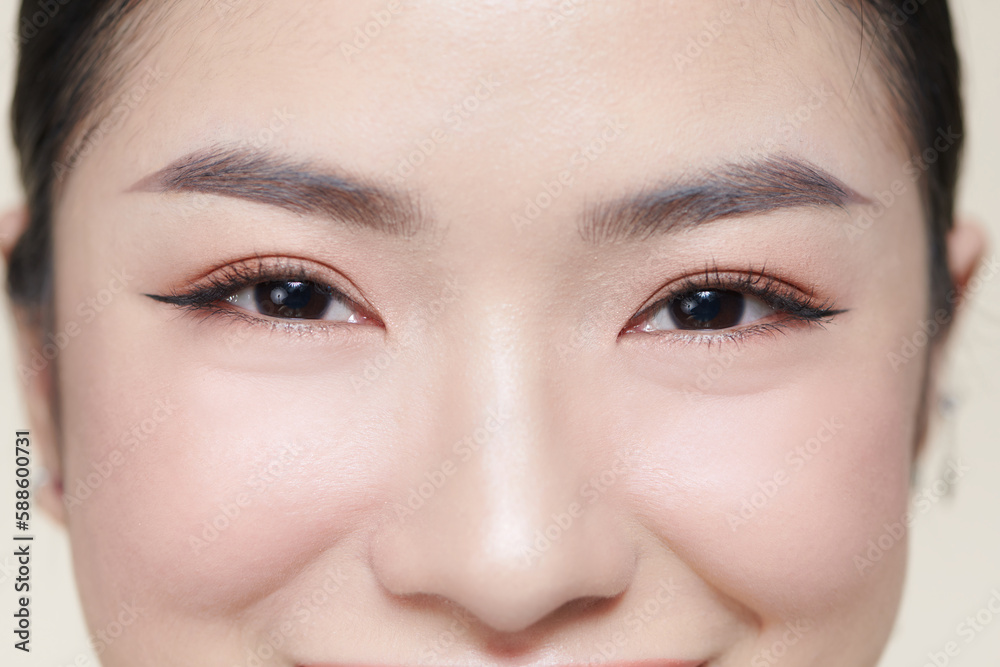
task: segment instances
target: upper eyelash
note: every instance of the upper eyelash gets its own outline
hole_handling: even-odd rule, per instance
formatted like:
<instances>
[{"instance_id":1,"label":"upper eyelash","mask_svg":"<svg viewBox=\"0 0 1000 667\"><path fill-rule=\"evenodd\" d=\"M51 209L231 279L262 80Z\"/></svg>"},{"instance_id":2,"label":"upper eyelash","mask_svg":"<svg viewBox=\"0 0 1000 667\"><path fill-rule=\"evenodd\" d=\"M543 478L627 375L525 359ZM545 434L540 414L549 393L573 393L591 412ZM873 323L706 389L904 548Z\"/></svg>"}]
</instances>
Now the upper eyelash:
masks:
<instances>
[{"instance_id":1,"label":"upper eyelash","mask_svg":"<svg viewBox=\"0 0 1000 667\"><path fill-rule=\"evenodd\" d=\"M287 280L294 281L310 282L320 291L332 298L354 306L354 301L341 291L324 283L303 265L286 259L268 266L259 256L251 263L228 265L222 268L207 279L207 284L184 292L176 292L166 295L146 294L149 298L193 310L201 310L212 311L219 314L228 312L241 317L242 313L235 312L219 303L233 294L262 282ZM263 319L258 315L252 315L253 319Z\"/></svg>"},{"instance_id":2,"label":"upper eyelash","mask_svg":"<svg viewBox=\"0 0 1000 667\"><path fill-rule=\"evenodd\" d=\"M685 330L654 332L658 335L667 335L690 342L709 342L736 339L755 334L780 332L792 321L805 321L821 325L828 322L833 316L849 311L835 308L831 300L816 303L811 291L804 297L797 294L798 290L767 273L764 267L740 273L724 273L716 266L708 266L702 273L686 276L668 293L643 309L632 318L632 322L641 320L665 306L681 295L700 290L717 289L735 291L758 298L771 308L787 316L781 321L753 324L740 328L711 331L693 331Z\"/></svg>"},{"instance_id":3,"label":"upper eyelash","mask_svg":"<svg viewBox=\"0 0 1000 667\"><path fill-rule=\"evenodd\" d=\"M764 267L743 272L721 272L717 265L711 265L699 274L686 276L666 294L633 316L630 321L635 322L662 308L681 295L699 290L718 289L737 291L757 298L773 309L786 315L783 320L758 323L734 329L694 331L683 330L654 333L687 343L694 342L712 344L729 340L739 342L753 335L784 332L790 321L807 321L821 326L835 316L849 309L836 309L830 300L815 304L811 290L804 298L800 291L766 273ZM269 266L259 255L253 262L227 265L211 275L206 285L184 292L165 295L145 294L150 298L191 310L206 311L210 315L228 315L257 324L272 324L271 320L227 307L219 303L234 293L262 282L285 280L311 282L319 290L354 307L359 306L343 292L322 282L303 264L284 258ZM279 320L273 323L295 328L314 327L316 323Z\"/></svg>"}]
</instances>

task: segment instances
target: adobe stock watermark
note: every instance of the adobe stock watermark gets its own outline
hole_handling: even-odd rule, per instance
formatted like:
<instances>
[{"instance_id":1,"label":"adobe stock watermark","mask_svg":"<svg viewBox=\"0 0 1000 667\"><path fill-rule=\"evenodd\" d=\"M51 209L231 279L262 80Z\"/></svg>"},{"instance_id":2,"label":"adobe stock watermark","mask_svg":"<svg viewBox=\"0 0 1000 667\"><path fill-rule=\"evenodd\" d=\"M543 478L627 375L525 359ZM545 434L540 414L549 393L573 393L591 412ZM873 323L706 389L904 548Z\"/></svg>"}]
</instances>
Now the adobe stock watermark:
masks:
<instances>
[{"instance_id":1,"label":"adobe stock watermark","mask_svg":"<svg viewBox=\"0 0 1000 667\"><path fill-rule=\"evenodd\" d=\"M583 172L595 161L608 150L609 145L619 138L627 127L618 118L609 118L604 123L601 132L588 143L574 152L570 159L568 168L562 170L549 180L543 180L535 195L527 197L521 211L511 213L511 221L518 233L538 220L542 213L553 205L553 203L573 185L577 176Z\"/></svg>"},{"instance_id":2,"label":"adobe stock watermark","mask_svg":"<svg viewBox=\"0 0 1000 667\"><path fill-rule=\"evenodd\" d=\"M62 502L68 511L80 506L118 470L123 467L127 459L127 455L133 452L144 442L165 422L172 416L177 408L169 399L158 399L154 401L154 408L150 411L149 416L133 424L119 436L119 444L99 460L91 462L90 470L86 474L76 478L74 482L64 483Z\"/></svg>"},{"instance_id":3,"label":"adobe stock watermark","mask_svg":"<svg viewBox=\"0 0 1000 667\"><path fill-rule=\"evenodd\" d=\"M674 256L667 247L659 244L650 244L644 262L628 263L628 272L620 279L615 279L616 290L620 289L621 293L630 295L636 290L644 291L649 288L651 275L661 272L663 265L669 263ZM555 349L560 360L564 361L569 357L582 349L597 336L601 335L601 330L596 318L586 317L570 330L569 335L557 342Z\"/></svg>"},{"instance_id":4,"label":"adobe stock watermark","mask_svg":"<svg viewBox=\"0 0 1000 667\"><path fill-rule=\"evenodd\" d=\"M795 474L802 470L808 463L817 457L827 443L831 442L836 435L845 426L836 415L823 419L817 432L803 443L788 450L784 458L785 465L779 468L769 477L756 482L757 490L741 499L739 510L735 513L730 512L726 514L726 520L732 532L736 532L741 527L746 525L773 500L781 488L789 484Z\"/></svg>"},{"instance_id":5,"label":"adobe stock watermark","mask_svg":"<svg viewBox=\"0 0 1000 667\"><path fill-rule=\"evenodd\" d=\"M981 608L977 610L975 614L967 616L964 620L957 624L954 633L958 637L964 640L964 645L969 645L983 632L987 629L1000 614L1000 588L994 588L990 590L991 596ZM946 642L941 650L928 652L926 661L921 667L947 667L952 664L952 660L961 654L963 645L953 639Z\"/></svg>"},{"instance_id":6,"label":"adobe stock watermark","mask_svg":"<svg viewBox=\"0 0 1000 667\"><path fill-rule=\"evenodd\" d=\"M238 493L229 501L218 504L218 513L210 520L203 522L200 533L188 535L188 543L195 556L199 555L211 545L218 541L221 535L234 525L242 515L244 511L252 505L256 497L262 494L272 485L281 479L289 467L303 451L302 445L295 443L290 443L285 445L260 469L246 479L246 484L251 490Z\"/></svg>"},{"instance_id":7,"label":"adobe stock watermark","mask_svg":"<svg viewBox=\"0 0 1000 667\"><path fill-rule=\"evenodd\" d=\"M291 120L295 120L295 115L289 112L287 108L284 107L280 109L274 108L266 123L254 134L242 141L244 145L254 149L260 150L271 144L280 133L289 126Z\"/></svg>"},{"instance_id":8,"label":"adobe stock watermark","mask_svg":"<svg viewBox=\"0 0 1000 667\"><path fill-rule=\"evenodd\" d=\"M682 391L688 402L708 395L711 389L733 366L737 360L746 351L746 346L740 346L733 349L729 347L724 347L714 354L712 361L700 370L695 379L693 387L685 386Z\"/></svg>"},{"instance_id":9,"label":"adobe stock watermark","mask_svg":"<svg viewBox=\"0 0 1000 667\"><path fill-rule=\"evenodd\" d=\"M242 7L246 6L248 0L212 0L211 4L219 20L227 20Z\"/></svg>"},{"instance_id":10,"label":"adobe stock watermark","mask_svg":"<svg viewBox=\"0 0 1000 667\"><path fill-rule=\"evenodd\" d=\"M392 364L406 351L418 345L418 334L429 328L434 318L439 317L450 304L456 301L463 291L456 277L449 276L435 298L427 302L401 330L396 338L387 343L384 351L365 361L361 374L352 374L349 380L356 394L373 385Z\"/></svg>"},{"instance_id":11,"label":"adobe stock watermark","mask_svg":"<svg viewBox=\"0 0 1000 667\"><path fill-rule=\"evenodd\" d=\"M41 372L82 332L84 327L94 321L114 300L134 278L126 269L111 270L112 277L105 288L79 302L75 310L77 318L68 320L59 330L47 333L40 348L33 348L27 364L19 363L18 372L21 381L25 383L34 378Z\"/></svg>"},{"instance_id":12,"label":"adobe stock watermark","mask_svg":"<svg viewBox=\"0 0 1000 667\"><path fill-rule=\"evenodd\" d=\"M954 484L971 469L962 463L961 459L948 461L948 467L941 477L936 480L911 499L910 507L896 522L883 524L883 532L868 541L868 548L864 553L855 555L853 561L859 575L864 576L897 544L907 536L908 530L919 516L925 514L943 498L947 495Z\"/></svg>"},{"instance_id":13,"label":"adobe stock watermark","mask_svg":"<svg viewBox=\"0 0 1000 667\"><path fill-rule=\"evenodd\" d=\"M68 4L74 0L37 0L36 5L39 9L23 18L16 32L11 35L12 40L17 44L24 45L40 33L60 11L62 7Z\"/></svg>"},{"instance_id":14,"label":"adobe stock watermark","mask_svg":"<svg viewBox=\"0 0 1000 667\"><path fill-rule=\"evenodd\" d=\"M349 63L371 45L371 43L381 35L383 30L391 24L393 20L402 10L402 4L400 0L389 0L383 8L370 12L371 19L360 25L355 26L353 32L353 38L350 42L340 41L339 48L346 61Z\"/></svg>"},{"instance_id":15,"label":"adobe stock watermark","mask_svg":"<svg viewBox=\"0 0 1000 667\"><path fill-rule=\"evenodd\" d=\"M853 242L864 235L878 219L886 215L899 198L905 195L912 184L920 180L928 169L961 138L961 134L955 133L950 125L948 128L938 128L937 135L933 142L918 155L913 156L901 167L906 179L900 178L893 180L888 189L876 192L874 196L875 201L867 206L857 218L843 226L844 233L849 241Z\"/></svg>"},{"instance_id":16,"label":"adobe stock watermark","mask_svg":"<svg viewBox=\"0 0 1000 667\"><path fill-rule=\"evenodd\" d=\"M652 594L640 604L630 609L623 619L624 630L613 631L605 640L595 642L593 646L594 652L590 655L589 664L597 664L618 658L633 636L639 633L675 601L677 596L678 586L671 577L666 580L661 578Z\"/></svg>"},{"instance_id":17,"label":"adobe stock watermark","mask_svg":"<svg viewBox=\"0 0 1000 667\"><path fill-rule=\"evenodd\" d=\"M327 568L323 582L309 593L299 598L291 609L291 616L296 620L298 625L289 620L282 621L277 628L268 632L262 641L247 649L243 662L235 664L231 667L265 667L278 651L297 631L301 627L305 627L313 616L331 601L341 591L349 578L340 566L333 568Z\"/></svg>"},{"instance_id":18,"label":"adobe stock watermark","mask_svg":"<svg viewBox=\"0 0 1000 667\"><path fill-rule=\"evenodd\" d=\"M17 574L19 563L13 559L10 555L6 555L0 565L0 585L4 584L16 574Z\"/></svg>"},{"instance_id":19,"label":"adobe stock watermark","mask_svg":"<svg viewBox=\"0 0 1000 667\"><path fill-rule=\"evenodd\" d=\"M689 37L683 49L674 52L673 61L679 73L700 58L709 47L724 34L728 26L735 22L737 16L731 11L725 8L713 19L703 21L700 31L695 36ZM750 5L750 0L738 0L737 8L742 11Z\"/></svg>"},{"instance_id":20,"label":"adobe stock watermark","mask_svg":"<svg viewBox=\"0 0 1000 667\"><path fill-rule=\"evenodd\" d=\"M452 607L451 612L452 620L447 628L438 632L436 636L428 641L427 646L421 650L421 662L428 663L435 662L458 642L459 638L465 635L475 620L474 616L462 607Z\"/></svg>"},{"instance_id":21,"label":"adobe stock watermark","mask_svg":"<svg viewBox=\"0 0 1000 667\"><path fill-rule=\"evenodd\" d=\"M258 150L262 150L280 136L281 132L287 128L296 117L285 107L279 109L275 107L267 121L256 130L240 141L238 145ZM183 219L188 222L192 217L203 214L210 209L213 202L218 200L217 196L201 192L188 194L184 193L182 197L173 207L173 211ZM241 333L240 336L245 337L251 335Z\"/></svg>"},{"instance_id":22,"label":"adobe stock watermark","mask_svg":"<svg viewBox=\"0 0 1000 667\"><path fill-rule=\"evenodd\" d=\"M125 630L134 624L142 616L144 611L141 607L137 607L133 604L121 603L120 610L115 619L107 623L105 627L93 634L90 638L93 649L97 656L102 655L107 649L112 644L124 634Z\"/></svg>"},{"instance_id":23,"label":"adobe stock watermark","mask_svg":"<svg viewBox=\"0 0 1000 667\"><path fill-rule=\"evenodd\" d=\"M553 28L558 26L574 16L579 8L585 4L586 0L562 0L555 8L551 9L546 12L546 20L549 28Z\"/></svg>"},{"instance_id":24,"label":"adobe stock watermark","mask_svg":"<svg viewBox=\"0 0 1000 667\"><path fill-rule=\"evenodd\" d=\"M165 78L163 71L158 67L146 67L139 83L134 85L118 98L117 102L100 122L80 138L67 153L65 160L54 162L52 166L56 180L60 182L88 156L102 141L122 127L128 117L140 104L157 84Z\"/></svg>"},{"instance_id":25,"label":"adobe stock watermark","mask_svg":"<svg viewBox=\"0 0 1000 667\"><path fill-rule=\"evenodd\" d=\"M898 350L887 352L887 359L891 369L897 372L918 355L920 351L933 341L938 333L949 326L955 313L955 309L938 308L931 318L922 320L911 335L902 337ZM1000 268L1000 262L995 254L980 266L970 279L964 291L959 293L957 289L951 289L946 296L947 303L955 305L967 299L981 290L986 283L994 278Z\"/></svg>"},{"instance_id":26,"label":"adobe stock watermark","mask_svg":"<svg viewBox=\"0 0 1000 667\"><path fill-rule=\"evenodd\" d=\"M876 12L879 21L890 29L898 29L907 23L919 10L928 0L906 0L899 5L894 7L887 21L881 14L881 12Z\"/></svg>"},{"instance_id":27,"label":"adobe stock watermark","mask_svg":"<svg viewBox=\"0 0 1000 667\"><path fill-rule=\"evenodd\" d=\"M391 508L400 524L404 523L419 510L458 472L460 464L467 462L486 445L511 417L511 413L503 408L499 409L488 407L487 416L483 423L472 431L453 443L450 455L431 470L425 472L423 480L415 487L410 488L404 505L394 502Z\"/></svg>"},{"instance_id":28,"label":"adobe stock watermark","mask_svg":"<svg viewBox=\"0 0 1000 667\"><path fill-rule=\"evenodd\" d=\"M787 653L789 649L794 646L809 632L814 628L813 622L807 619L798 619L785 622L785 629L781 637L773 642L768 648L760 650L751 660L751 667L769 667L778 663Z\"/></svg>"},{"instance_id":29,"label":"adobe stock watermark","mask_svg":"<svg viewBox=\"0 0 1000 667\"><path fill-rule=\"evenodd\" d=\"M99 657L114 643L124 635L127 629L137 622L146 611L142 608L137 606L133 603L120 603L118 614L101 629L88 636L88 640L92 651ZM99 667L98 663L91 659L87 652L80 651L75 657L71 663L59 664L58 667Z\"/></svg>"},{"instance_id":30,"label":"adobe stock watermark","mask_svg":"<svg viewBox=\"0 0 1000 667\"><path fill-rule=\"evenodd\" d=\"M404 157L399 160L394 168L384 174L386 179L398 186L402 185L410 177L435 153L440 145L449 141L453 133L461 132L464 124L468 120L481 108L482 104L492 98L497 88L504 84L497 79L496 75L491 73L477 77L474 88L468 94L445 111L441 119L441 125L435 128L425 137L414 142L413 147Z\"/></svg>"},{"instance_id":31,"label":"adobe stock watermark","mask_svg":"<svg viewBox=\"0 0 1000 667\"><path fill-rule=\"evenodd\" d=\"M824 82L817 85L809 85L807 89L809 93L808 98L791 112L785 115L777 129L777 136L786 144L791 143L806 124L812 120L814 113L823 108L835 94ZM762 148L764 152L769 153L774 152L779 147L778 138L771 136L763 144Z\"/></svg>"},{"instance_id":32,"label":"adobe stock watermark","mask_svg":"<svg viewBox=\"0 0 1000 667\"><path fill-rule=\"evenodd\" d=\"M614 460L611 466L583 483L577 491L578 500L573 500L560 512L555 513L550 516L551 521L543 528L536 529L531 544L522 546L521 554L528 568L543 558L544 554L561 541L563 537L585 513L587 505L593 505L612 487L622 480L629 470L630 460L621 452Z\"/></svg>"}]
</instances>

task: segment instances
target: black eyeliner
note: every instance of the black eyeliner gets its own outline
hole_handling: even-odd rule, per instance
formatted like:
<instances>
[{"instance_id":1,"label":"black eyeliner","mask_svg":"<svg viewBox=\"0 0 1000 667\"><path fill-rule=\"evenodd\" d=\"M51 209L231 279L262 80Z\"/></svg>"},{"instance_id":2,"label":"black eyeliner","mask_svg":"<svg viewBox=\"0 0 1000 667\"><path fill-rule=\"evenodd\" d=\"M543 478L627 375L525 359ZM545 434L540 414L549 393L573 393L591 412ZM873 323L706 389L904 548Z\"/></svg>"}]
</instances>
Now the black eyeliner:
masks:
<instances>
[{"instance_id":1,"label":"black eyeliner","mask_svg":"<svg viewBox=\"0 0 1000 667\"><path fill-rule=\"evenodd\" d=\"M162 295L145 293L144 295L157 301L192 310L216 310L224 308L219 303L242 290L264 282L281 281L311 282L314 289L335 300L353 304L350 298L335 288L320 282L314 277L309 275L298 266L286 263L269 267L259 260L251 266L243 264L225 266L219 271L222 275L213 275L208 278L208 284L185 292Z\"/></svg>"},{"instance_id":2,"label":"black eyeliner","mask_svg":"<svg viewBox=\"0 0 1000 667\"><path fill-rule=\"evenodd\" d=\"M811 290L804 291L766 273L764 267L743 272L723 272L715 265L710 265L702 273L685 276L664 296L658 299L631 318L630 322L640 322L660 310L667 307L679 297L699 291L714 290L730 291L757 298L781 317L775 321L764 321L739 327L712 330L684 329L664 331L650 331L653 335L702 340L709 342L743 338L762 333L782 333L791 321L800 321L822 325L829 322L834 316L850 311L836 307L830 299L816 304ZM804 296L795 296L798 291Z\"/></svg>"}]
</instances>

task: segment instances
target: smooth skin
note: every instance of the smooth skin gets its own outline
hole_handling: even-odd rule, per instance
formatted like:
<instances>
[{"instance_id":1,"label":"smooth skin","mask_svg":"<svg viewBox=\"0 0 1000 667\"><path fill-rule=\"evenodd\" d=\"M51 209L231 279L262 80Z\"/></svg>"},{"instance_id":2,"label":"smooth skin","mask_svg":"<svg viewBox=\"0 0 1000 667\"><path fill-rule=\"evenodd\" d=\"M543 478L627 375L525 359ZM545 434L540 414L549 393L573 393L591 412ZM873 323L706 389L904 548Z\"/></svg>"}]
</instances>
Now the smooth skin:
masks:
<instances>
[{"instance_id":1,"label":"smooth skin","mask_svg":"<svg viewBox=\"0 0 1000 667\"><path fill-rule=\"evenodd\" d=\"M181 0L121 88L142 98L67 176L55 222L55 331L77 331L51 364L25 378L33 435L57 481L38 493L71 534L75 571L89 628L107 634L129 605L136 617L100 649L104 665L577 664L595 660L675 660L677 665L875 666L895 617L905 570L905 535L866 568L857 561L907 511L924 375L937 376L940 348L893 367L888 359L928 316L926 243L918 187L904 169L910 155L871 66L856 73L859 34L837 11L718 1L659 3L406 2L363 48L343 49L385 3L237 3L229 10ZM641 239L599 244L578 233L589 207L639 191L711 176L720 164L789 155L831 174L862 198L843 207L805 206L726 218ZM235 146L269 153L403 192L419 204L421 228L407 237L241 198L135 185L191 152ZM770 311L732 332L636 327L635 315L708 266L729 277L764 274L795 293L843 310L821 324ZM152 298L179 294L257 256L269 267L291 260L366 307L350 321L278 321L223 301L212 316ZM980 227L960 222L949 236L949 269L960 288L975 271L985 245ZM904 190L860 235L848 231L897 180ZM5 254L25 224L21 209L3 218ZM22 325L22 364L42 345ZM62 429L53 420L56 366ZM568 170L571 181L553 196L552 183Z\"/></svg>"}]
</instances>

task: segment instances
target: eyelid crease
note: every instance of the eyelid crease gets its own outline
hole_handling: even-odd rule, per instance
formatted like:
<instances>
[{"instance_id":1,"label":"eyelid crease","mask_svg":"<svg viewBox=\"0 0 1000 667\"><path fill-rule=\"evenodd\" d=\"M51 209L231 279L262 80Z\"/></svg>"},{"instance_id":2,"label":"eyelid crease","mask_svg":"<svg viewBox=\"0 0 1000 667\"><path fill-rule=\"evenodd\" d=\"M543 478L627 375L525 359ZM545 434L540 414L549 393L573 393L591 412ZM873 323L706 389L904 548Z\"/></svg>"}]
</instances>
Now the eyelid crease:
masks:
<instances>
[{"instance_id":1,"label":"eyelid crease","mask_svg":"<svg viewBox=\"0 0 1000 667\"><path fill-rule=\"evenodd\" d=\"M670 283L665 294L662 289L641 308L629 321L622 333L630 332L681 295L703 290L729 290L757 298L784 316L780 321L760 322L744 326L725 329L692 331L684 329L642 332L663 337L725 340L742 331L748 331L763 325L776 325L783 329L794 321L823 325L830 322L834 316L844 313L849 309L837 309L831 299L816 303L814 289L804 290L767 273L764 265L758 270L751 267L746 271L721 271L717 264L707 265L703 272L685 276Z\"/></svg>"},{"instance_id":2,"label":"eyelid crease","mask_svg":"<svg viewBox=\"0 0 1000 667\"><path fill-rule=\"evenodd\" d=\"M361 302L342 289L328 284L329 278L310 266L311 262L285 257L271 259L257 255L251 259L234 261L208 273L200 279L205 284L183 291L173 291L167 295L145 294L151 299L195 311L217 311L260 320L287 321L280 318L268 318L264 315L243 313L236 308L224 304L227 298L243 290L264 282L283 280L309 282L331 298L345 304L367 319L380 320L366 302ZM308 320L311 324L305 326L328 326L347 323L319 320Z\"/></svg>"}]
</instances>

